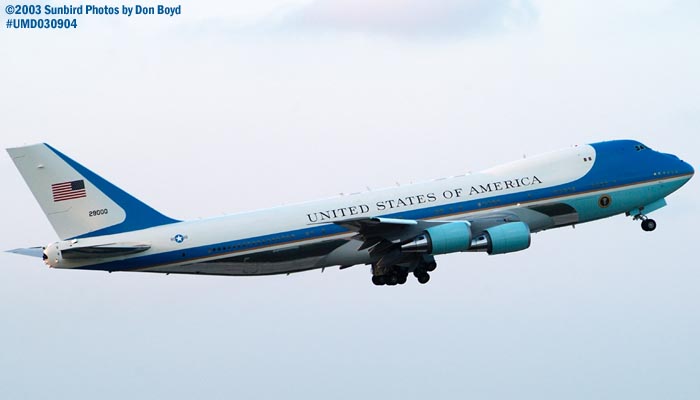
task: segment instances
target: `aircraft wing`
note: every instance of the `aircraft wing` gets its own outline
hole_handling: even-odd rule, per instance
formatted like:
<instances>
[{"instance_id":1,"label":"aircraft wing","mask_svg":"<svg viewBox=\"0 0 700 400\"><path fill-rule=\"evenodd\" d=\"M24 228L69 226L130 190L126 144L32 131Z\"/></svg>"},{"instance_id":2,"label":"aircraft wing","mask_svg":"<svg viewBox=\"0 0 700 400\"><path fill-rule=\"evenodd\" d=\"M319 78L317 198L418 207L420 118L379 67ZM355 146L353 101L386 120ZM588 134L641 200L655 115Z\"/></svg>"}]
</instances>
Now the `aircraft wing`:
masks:
<instances>
[{"instance_id":1,"label":"aircraft wing","mask_svg":"<svg viewBox=\"0 0 700 400\"><path fill-rule=\"evenodd\" d=\"M406 242L421 234L426 228L451 222L456 222L456 220L419 220L376 217L362 217L336 221L334 223L357 233L351 238L364 242L358 250L370 249L370 254L380 254L391 250L391 248ZM511 222L524 222L535 232L559 226L572 224L578 222L578 215L572 207L561 203L553 203L529 207L515 207L511 209L476 215L460 221L469 223L473 236L478 234L489 228Z\"/></svg>"},{"instance_id":2,"label":"aircraft wing","mask_svg":"<svg viewBox=\"0 0 700 400\"><path fill-rule=\"evenodd\" d=\"M363 241L363 243L358 250L370 249L370 253L375 254L402 242L410 239L425 229L426 225L433 224L418 220L376 217L360 217L333 222L336 224L358 233L352 239Z\"/></svg>"},{"instance_id":3,"label":"aircraft wing","mask_svg":"<svg viewBox=\"0 0 700 400\"><path fill-rule=\"evenodd\" d=\"M363 217L359 218L347 219L335 223L354 231L359 231L381 226L386 227L392 226L396 227L409 226L419 224L416 220L390 218L376 217Z\"/></svg>"}]
</instances>

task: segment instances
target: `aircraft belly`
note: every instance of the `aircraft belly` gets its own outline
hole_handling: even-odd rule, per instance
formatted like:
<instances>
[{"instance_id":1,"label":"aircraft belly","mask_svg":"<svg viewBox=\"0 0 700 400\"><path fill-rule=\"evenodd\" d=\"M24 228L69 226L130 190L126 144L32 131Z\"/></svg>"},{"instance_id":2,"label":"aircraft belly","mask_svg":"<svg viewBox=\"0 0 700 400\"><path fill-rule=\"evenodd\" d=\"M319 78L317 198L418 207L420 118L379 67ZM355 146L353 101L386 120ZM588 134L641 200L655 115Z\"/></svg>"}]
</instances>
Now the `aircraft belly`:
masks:
<instances>
[{"instance_id":1,"label":"aircraft belly","mask_svg":"<svg viewBox=\"0 0 700 400\"><path fill-rule=\"evenodd\" d=\"M233 255L228 257L186 264L164 266L146 269L144 271L170 273L207 274L226 275L263 275L280 274L301 271L329 266L322 262L328 255L338 248L347 244L347 240L329 240L323 242L303 244L285 248L238 255Z\"/></svg>"},{"instance_id":2,"label":"aircraft belly","mask_svg":"<svg viewBox=\"0 0 700 400\"><path fill-rule=\"evenodd\" d=\"M198 263L185 265L157 267L142 271L147 272L172 273L189 274L216 275L248 276L281 274L302 271L319 268L318 263L323 257L313 257L310 258L276 262L226 262L228 261Z\"/></svg>"},{"instance_id":3,"label":"aircraft belly","mask_svg":"<svg viewBox=\"0 0 700 400\"><path fill-rule=\"evenodd\" d=\"M588 196L584 196L565 201L565 203L575 208L579 214L580 222L586 222L595 220L626 212L638 207L641 207L663 198L674 191L680 186L678 181L668 181L666 182L658 182L621 189L608 191L602 191ZM603 203L603 197L608 197L607 201Z\"/></svg>"},{"instance_id":4,"label":"aircraft belly","mask_svg":"<svg viewBox=\"0 0 700 400\"><path fill-rule=\"evenodd\" d=\"M234 255L225 259L218 260L214 262L226 261L240 263L276 263L291 260L305 259L324 256L348 242L342 239L334 239L314 243L304 244L300 244L278 249L261 251L242 255Z\"/></svg>"},{"instance_id":5,"label":"aircraft belly","mask_svg":"<svg viewBox=\"0 0 700 400\"><path fill-rule=\"evenodd\" d=\"M533 232L541 230L554 228L567 225L574 224L579 222L579 215L575 208L567 204L558 202L554 203L548 203L527 208L532 212L535 212L542 217L539 218L528 215L521 216L523 222L527 222ZM517 214L520 210L516 210ZM541 216L547 216L544 218Z\"/></svg>"}]
</instances>

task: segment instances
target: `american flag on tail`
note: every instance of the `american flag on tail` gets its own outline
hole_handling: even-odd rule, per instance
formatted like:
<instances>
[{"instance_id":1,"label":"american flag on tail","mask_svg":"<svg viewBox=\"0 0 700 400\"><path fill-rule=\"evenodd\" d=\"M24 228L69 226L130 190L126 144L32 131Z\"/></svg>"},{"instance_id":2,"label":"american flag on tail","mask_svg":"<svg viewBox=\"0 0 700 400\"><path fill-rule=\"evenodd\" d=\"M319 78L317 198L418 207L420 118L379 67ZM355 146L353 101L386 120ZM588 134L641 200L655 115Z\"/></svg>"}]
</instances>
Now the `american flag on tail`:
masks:
<instances>
[{"instance_id":1,"label":"american flag on tail","mask_svg":"<svg viewBox=\"0 0 700 400\"><path fill-rule=\"evenodd\" d=\"M53 184L51 186L52 193L53 197L53 201L56 202L74 199L82 198L86 197L86 192L85 187L84 180L77 180L75 181L71 181Z\"/></svg>"}]
</instances>

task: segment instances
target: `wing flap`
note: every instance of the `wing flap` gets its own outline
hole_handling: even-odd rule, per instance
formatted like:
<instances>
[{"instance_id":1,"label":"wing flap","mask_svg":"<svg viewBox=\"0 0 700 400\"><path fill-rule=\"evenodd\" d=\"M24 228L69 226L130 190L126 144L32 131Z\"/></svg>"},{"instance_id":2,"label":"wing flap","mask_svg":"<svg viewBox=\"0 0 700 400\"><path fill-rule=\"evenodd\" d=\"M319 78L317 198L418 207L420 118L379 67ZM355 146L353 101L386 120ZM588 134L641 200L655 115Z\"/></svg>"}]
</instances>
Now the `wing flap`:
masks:
<instances>
[{"instance_id":1,"label":"wing flap","mask_svg":"<svg viewBox=\"0 0 700 400\"><path fill-rule=\"evenodd\" d=\"M384 230L391 227L396 228L400 228L408 226L416 225L419 223L414 220L392 218L372 217L360 217L362 218L357 218L335 221L334 223L356 232L359 232L371 230L375 228L377 229Z\"/></svg>"},{"instance_id":2,"label":"wing flap","mask_svg":"<svg viewBox=\"0 0 700 400\"><path fill-rule=\"evenodd\" d=\"M376 217L362 217L336 221L333 223L357 233L349 239L361 241L362 243L357 251L368 250L371 255L381 256L389 252L398 245L414 237L424 230L426 225L435 224L431 222L407 219Z\"/></svg>"}]
</instances>

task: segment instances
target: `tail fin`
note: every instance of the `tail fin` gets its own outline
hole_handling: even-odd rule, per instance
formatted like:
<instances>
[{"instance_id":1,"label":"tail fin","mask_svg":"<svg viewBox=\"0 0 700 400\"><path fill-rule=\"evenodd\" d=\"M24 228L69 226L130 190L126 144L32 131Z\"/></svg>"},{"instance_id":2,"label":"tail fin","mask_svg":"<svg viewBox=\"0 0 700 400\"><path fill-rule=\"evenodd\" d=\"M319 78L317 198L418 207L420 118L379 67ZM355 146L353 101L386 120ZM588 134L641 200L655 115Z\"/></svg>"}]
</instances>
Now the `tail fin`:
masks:
<instances>
[{"instance_id":1,"label":"tail fin","mask_svg":"<svg viewBox=\"0 0 700 400\"><path fill-rule=\"evenodd\" d=\"M47 144L38 144L29 146L7 149L10 156L57 233L61 239L68 239L113 234L143 229L154 226L172 223L179 221L167 217L115 186Z\"/></svg>"}]
</instances>

